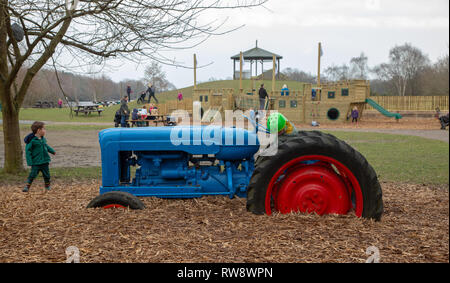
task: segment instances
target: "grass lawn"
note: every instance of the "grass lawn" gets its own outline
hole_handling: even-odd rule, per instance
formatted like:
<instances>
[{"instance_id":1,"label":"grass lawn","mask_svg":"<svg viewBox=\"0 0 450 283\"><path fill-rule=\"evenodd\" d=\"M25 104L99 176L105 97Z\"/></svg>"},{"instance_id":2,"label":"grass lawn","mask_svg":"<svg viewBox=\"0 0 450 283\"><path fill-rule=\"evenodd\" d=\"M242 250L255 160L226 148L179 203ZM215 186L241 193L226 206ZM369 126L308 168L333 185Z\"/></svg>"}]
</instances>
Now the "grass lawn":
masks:
<instances>
[{"instance_id":1,"label":"grass lawn","mask_svg":"<svg viewBox=\"0 0 450 283\"><path fill-rule=\"evenodd\" d=\"M385 181L402 182L420 184L449 184L449 144L445 142L427 139L419 137L376 133L338 132L329 132L332 134L345 141L363 154L376 171L380 180Z\"/></svg>"},{"instance_id":2,"label":"grass lawn","mask_svg":"<svg viewBox=\"0 0 450 283\"><path fill-rule=\"evenodd\" d=\"M47 130L52 131L71 131L69 130L83 131L87 130L100 131L105 129L112 128L114 127L113 122L110 126L106 125L84 125L56 124L50 124L45 126ZM20 124L20 127L19 125L21 131L29 132L30 131L31 124ZM0 124L0 131L3 131L3 126L4 125Z\"/></svg>"},{"instance_id":3,"label":"grass lawn","mask_svg":"<svg viewBox=\"0 0 450 283\"><path fill-rule=\"evenodd\" d=\"M109 123L113 124L115 112L119 109L120 105L116 105L109 107L105 107L103 113L99 116L98 114L94 113L86 116L82 114L76 116L74 112L72 117L70 114L70 108L65 108L40 109L32 108L22 108L19 115L19 120L40 121L65 122L77 122L100 123ZM0 118L2 117L0 113Z\"/></svg>"},{"instance_id":4,"label":"grass lawn","mask_svg":"<svg viewBox=\"0 0 450 283\"><path fill-rule=\"evenodd\" d=\"M100 180L98 181L101 182L101 167L86 167L82 168L51 168L51 173L52 181L56 180L73 181ZM6 184L10 184L25 183L29 173L29 169L21 173L13 175L9 174L5 174L1 169L0 172L0 185ZM41 173L36 179L38 181L42 181Z\"/></svg>"}]
</instances>

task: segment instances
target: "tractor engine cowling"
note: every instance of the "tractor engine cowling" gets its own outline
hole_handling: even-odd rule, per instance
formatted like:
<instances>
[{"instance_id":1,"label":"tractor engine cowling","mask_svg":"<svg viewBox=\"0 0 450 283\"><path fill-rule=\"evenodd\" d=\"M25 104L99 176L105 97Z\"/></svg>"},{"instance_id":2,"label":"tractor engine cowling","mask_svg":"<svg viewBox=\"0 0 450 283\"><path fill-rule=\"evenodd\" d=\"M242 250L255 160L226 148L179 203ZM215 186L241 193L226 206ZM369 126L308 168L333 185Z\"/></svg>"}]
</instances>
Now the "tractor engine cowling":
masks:
<instances>
[{"instance_id":1,"label":"tractor engine cowling","mask_svg":"<svg viewBox=\"0 0 450 283\"><path fill-rule=\"evenodd\" d=\"M113 191L121 191L130 193L136 196L154 196L164 198L187 198L200 197L206 195L224 195L245 197L247 187L254 170L254 155L259 149L259 144L255 134L242 129L213 127L161 127L159 128L125 129L110 129L102 131L99 135L102 152L102 165L103 185L100 189L101 194Z\"/></svg>"}]
</instances>

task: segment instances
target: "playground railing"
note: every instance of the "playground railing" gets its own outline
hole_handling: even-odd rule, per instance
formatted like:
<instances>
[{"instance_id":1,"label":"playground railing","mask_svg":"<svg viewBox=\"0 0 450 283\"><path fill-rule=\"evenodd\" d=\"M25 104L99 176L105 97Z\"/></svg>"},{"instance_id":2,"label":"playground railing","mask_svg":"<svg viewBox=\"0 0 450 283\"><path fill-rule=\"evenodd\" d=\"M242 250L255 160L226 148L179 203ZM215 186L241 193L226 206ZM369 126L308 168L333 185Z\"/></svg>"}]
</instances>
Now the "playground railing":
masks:
<instances>
[{"instance_id":1,"label":"playground railing","mask_svg":"<svg viewBox=\"0 0 450 283\"><path fill-rule=\"evenodd\" d=\"M389 96L371 96L370 98L387 110L390 111L435 111L436 108L439 108L443 111L449 111L449 96ZM375 110L374 108L367 104L367 110Z\"/></svg>"}]
</instances>

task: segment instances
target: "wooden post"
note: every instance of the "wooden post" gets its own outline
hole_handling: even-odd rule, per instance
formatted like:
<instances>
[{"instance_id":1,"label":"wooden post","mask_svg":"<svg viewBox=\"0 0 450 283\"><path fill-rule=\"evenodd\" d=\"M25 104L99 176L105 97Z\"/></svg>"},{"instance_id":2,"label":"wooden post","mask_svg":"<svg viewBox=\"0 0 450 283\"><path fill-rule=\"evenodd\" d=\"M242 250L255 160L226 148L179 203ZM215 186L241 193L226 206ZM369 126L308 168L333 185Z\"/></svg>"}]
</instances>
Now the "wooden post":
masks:
<instances>
[{"instance_id":1,"label":"wooden post","mask_svg":"<svg viewBox=\"0 0 450 283\"><path fill-rule=\"evenodd\" d=\"M302 98L303 112L303 123L307 122L306 121L306 94L304 93Z\"/></svg>"},{"instance_id":2,"label":"wooden post","mask_svg":"<svg viewBox=\"0 0 450 283\"><path fill-rule=\"evenodd\" d=\"M318 54L318 75L317 84L320 89L320 84L321 84L320 80L321 60L321 44L319 41Z\"/></svg>"},{"instance_id":3,"label":"wooden post","mask_svg":"<svg viewBox=\"0 0 450 283\"><path fill-rule=\"evenodd\" d=\"M197 88L196 77L196 73L197 63L196 54L194 54L194 90L198 89Z\"/></svg>"},{"instance_id":4,"label":"wooden post","mask_svg":"<svg viewBox=\"0 0 450 283\"><path fill-rule=\"evenodd\" d=\"M240 52L240 92L242 95L243 91L243 84L242 80L243 72L243 52Z\"/></svg>"},{"instance_id":5,"label":"wooden post","mask_svg":"<svg viewBox=\"0 0 450 283\"><path fill-rule=\"evenodd\" d=\"M122 81L120 84L119 99L121 102L122 98ZM78 103L78 99L76 99L77 101Z\"/></svg>"},{"instance_id":6,"label":"wooden post","mask_svg":"<svg viewBox=\"0 0 450 283\"><path fill-rule=\"evenodd\" d=\"M276 57L274 54L273 59L273 67L272 82L272 96L275 91L275 85L276 79L275 81L276 73Z\"/></svg>"},{"instance_id":7,"label":"wooden post","mask_svg":"<svg viewBox=\"0 0 450 283\"><path fill-rule=\"evenodd\" d=\"M235 65L236 61L237 60L233 59L233 80L236 80L236 66Z\"/></svg>"},{"instance_id":8,"label":"wooden post","mask_svg":"<svg viewBox=\"0 0 450 283\"><path fill-rule=\"evenodd\" d=\"M264 80L264 60L261 60L262 67L261 65L261 67L263 76L262 76Z\"/></svg>"},{"instance_id":9,"label":"wooden post","mask_svg":"<svg viewBox=\"0 0 450 283\"><path fill-rule=\"evenodd\" d=\"M278 65L277 78L280 79L280 68L281 64L280 63L280 59L278 59Z\"/></svg>"}]
</instances>

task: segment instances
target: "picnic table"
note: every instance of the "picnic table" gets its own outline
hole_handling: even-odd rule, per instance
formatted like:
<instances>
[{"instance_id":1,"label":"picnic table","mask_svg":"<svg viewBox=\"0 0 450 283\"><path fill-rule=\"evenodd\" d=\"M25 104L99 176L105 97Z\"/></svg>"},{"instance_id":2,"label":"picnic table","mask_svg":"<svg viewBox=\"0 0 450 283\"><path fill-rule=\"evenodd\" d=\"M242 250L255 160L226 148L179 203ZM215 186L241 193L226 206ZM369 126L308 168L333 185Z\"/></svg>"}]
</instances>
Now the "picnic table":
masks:
<instances>
[{"instance_id":1,"label":"picnic table","mask_svg":"<svg viewBox=\"0 0 450 283\"><path fill-rule=\"evenodd\" d=\"M76 109L73 110L76 114L77 117L79 113L84 113L86 116L92 113L93 112L97 112L99 116L103 111L103 109L98 106L100 105L92 102L77 102L79 103L74 103L73 102L72 107Z\"/></svg>"},{"instance_id":2,"label":"picnic table","mask_svg":"<svg viewBox=\"0 0 450 283\"><path fill-rule=\"evenodd\" d=\"M176 122L170 121L169 116L165 115L152 115L150 116L155 118L153 119L147 119L131 120L127 120L128 123L132 123L132 128L135 124L138 127L146 127L147 125L148 124L153 123L157 127L160 123L164 125L165 126L171 126L176 125Z\"/></svg>"}]
</instances>

